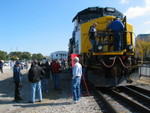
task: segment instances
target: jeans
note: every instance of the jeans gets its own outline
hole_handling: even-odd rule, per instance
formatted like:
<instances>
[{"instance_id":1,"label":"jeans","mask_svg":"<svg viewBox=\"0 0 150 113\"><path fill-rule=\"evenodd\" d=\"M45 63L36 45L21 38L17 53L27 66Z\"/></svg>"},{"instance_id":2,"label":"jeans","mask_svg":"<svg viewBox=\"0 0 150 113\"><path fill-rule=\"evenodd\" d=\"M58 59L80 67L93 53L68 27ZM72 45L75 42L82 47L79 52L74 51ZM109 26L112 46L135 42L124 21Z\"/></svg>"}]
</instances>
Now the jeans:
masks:
<instances>
[{"instance_id":1,"label":"jeans","mask_svg":"<svg viewBox=\"0 0 150 113\"><path fill-rule=\"evenodd\" d=\"M2 74L3 72L3 67L0 67L0 70Z\"/></svg>"},{"instance_id":2,"label":"jeans","mask_svg":"<svg viewBox=\"0 0 150 113\"><path fill-rule=\"evenodd\" d=\"M85 67L84 67L82 67L82 72L85 77L87 73L87 71Z\"/></svg>"},{"instance_id":3,"label":"jeans","mask_svg":"<svg viewBox=\"0 0 150 113\"><path fill-rule=\"evenodd\" d=\"M53 74L54 84L54 89L59 89L59 73L55 74Z\"/></svg>"},{"instance_id":4,"label":"jeans","mask_svg":"<svg viewBox=\"0 0 150 113\"><path fill-rule=\"evenodd\" d=\"M113 33L114 37L114 50L117 51L121 51L121 37L122 39L121 34L120 32L115 32Z\"/></svg>"},{"instance_id":5,"label":"jeans","mask_svg":"<svg viewBox=\"0 0 150 113\"><path fill-rule=\"evenodd\" d=\"M94 41L93 39L89 39L92 45L92 47L91 51L94 52L96 49L97 42L94 38Z\"/></svg>"},{"instance_id":6,"label":"jeans","mask_svg":"<svg viewBox=\"0 0 150 113\"><path fill-rule=\"evenodd\" d=\"M80 98L80 89L81 77L75 77L72 81L72 89L73 99L74 101L78 101Z\"/></svg>"},{"instance_id":7,"label":"jeans","mask_svg":"<svg viewBox=\"0 0 150 113\"><path fill-rule=\"evenodd\" d=\"M49 89L49 79L45 78L43 79L42 80L42 87L43 91L48 91Z\"/></svg>"},{"instance_id":8,"label":"jeans","mask_svg":"<svg viewBox=\"0 0 150 113\"><path fill-rule=\"evenodd\" d=\"M31 102L35 102L35 98L36 90L37 90L39 101L43 100L42 99L42 95L41 88L42 90L41 85L41 81L40 81L36 83L31 83L31 95L30 100Z\"/></svg>"},{"instance_id":9,"label":"jeans","mask_svg":"<svg viewBox=\"0 0 150 113\"><path fill-rule=\"evenodd\" d=\"M21 82L15 82L15 94L14 99L17 100L21 99L20 94L21 86L22 88Z\"/></svg>"}]
</instances>

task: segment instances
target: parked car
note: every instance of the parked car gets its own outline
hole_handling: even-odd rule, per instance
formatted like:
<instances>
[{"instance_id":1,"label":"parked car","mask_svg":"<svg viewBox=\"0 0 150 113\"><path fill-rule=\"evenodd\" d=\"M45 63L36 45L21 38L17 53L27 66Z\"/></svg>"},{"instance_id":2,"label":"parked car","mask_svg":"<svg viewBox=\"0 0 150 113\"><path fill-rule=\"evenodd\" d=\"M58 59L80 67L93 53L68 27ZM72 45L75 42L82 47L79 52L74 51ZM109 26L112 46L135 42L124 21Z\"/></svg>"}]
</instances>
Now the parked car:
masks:
<instances>
[{"instance_id":1,"label":"parked car","mask_svg":"<svg viewBox=\"0 0 150 113\"><path fill-rule=\"evenodd\" d=\"M4 66L9 66L11 64L8 62L4 62Z\"/></svg>"}]
</instances>

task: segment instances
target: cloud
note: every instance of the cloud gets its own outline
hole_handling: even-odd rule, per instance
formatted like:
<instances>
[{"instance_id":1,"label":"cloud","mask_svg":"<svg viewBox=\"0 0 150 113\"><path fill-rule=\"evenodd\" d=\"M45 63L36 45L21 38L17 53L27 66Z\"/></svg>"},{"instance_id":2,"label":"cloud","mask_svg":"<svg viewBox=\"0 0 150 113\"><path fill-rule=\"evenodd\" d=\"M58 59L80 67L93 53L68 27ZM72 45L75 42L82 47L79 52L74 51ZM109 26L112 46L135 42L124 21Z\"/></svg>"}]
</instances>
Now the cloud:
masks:
<instances>
[{"instance_id":1,"label":"cloud","mask_svg":"<svg viewBox=\"0 0 150 113\"><path fill-rule=\"evenodd\" d=\"M145 0L146 4L150 6L150 0Z\"/></svg>"},{"instance_id":2,"label":"cloud","mask_svg":"<svg viewBox=\"0 0 150 113\"><path fill-rule=\"evenodd\" d=\"M150 34L150 30L149 30L144 33L149 34Z\"/></svg>"},{"instance_id":3,"label":"cloud","mask_svg":"<svg viewBox=\"0 0 150 113\"><path fill-rule=\"evenodd\" d=\"M145 6L143 7L138 6L134 7L130 7L125 13L125 15L129 18L136 18L137 17L146 15L150 15L150 0L144 0L145 4Z\"/></svg>"},{"instance_id":4,"label":"cloud","mask_svg":"<svg viewBox=\"0 0 150 113\"><path fill-rule=\"evenodd\" d=\"M120 3L125 4L125 3L129 3L129 0L120 0Z\"/></svg>"},{"instance_id":5,"label":"cloud","mask_svg":"<svg viewBox=\"0 0 150 113\"><path fill-rule=\"evenodd\" d=\"M143 23L145 24L150 24L150 21L146 21L146 22Z\"/></svg>"}]
</instances>

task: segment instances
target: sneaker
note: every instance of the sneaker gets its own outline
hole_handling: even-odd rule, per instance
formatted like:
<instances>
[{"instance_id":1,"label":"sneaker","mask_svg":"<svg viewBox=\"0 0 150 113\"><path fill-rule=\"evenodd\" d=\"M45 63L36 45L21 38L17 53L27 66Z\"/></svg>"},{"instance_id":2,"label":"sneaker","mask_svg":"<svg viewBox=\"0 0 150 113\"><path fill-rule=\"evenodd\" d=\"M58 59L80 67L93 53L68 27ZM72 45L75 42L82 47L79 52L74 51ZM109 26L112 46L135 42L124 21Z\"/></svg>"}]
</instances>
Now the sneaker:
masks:
<instances>
[{"instance_id":1,"label":"sneaker","mask_svg":"<svg viewBox=\"0 0 150 113\"><path fill-rule=\"evenodd\" d=\"M42 102L42 100L37 101L40 102Z\"/></svg>"},{"instance_id":2,"label":"sneaker","mask_svg":"<svg viewBox=\"0 0 150 113\"><path fill-rule=\"evenodd\" d=\"M70 104L76 104L78 102L74 100L70 102L72 103Z\"/></svg>"}]
</instances>

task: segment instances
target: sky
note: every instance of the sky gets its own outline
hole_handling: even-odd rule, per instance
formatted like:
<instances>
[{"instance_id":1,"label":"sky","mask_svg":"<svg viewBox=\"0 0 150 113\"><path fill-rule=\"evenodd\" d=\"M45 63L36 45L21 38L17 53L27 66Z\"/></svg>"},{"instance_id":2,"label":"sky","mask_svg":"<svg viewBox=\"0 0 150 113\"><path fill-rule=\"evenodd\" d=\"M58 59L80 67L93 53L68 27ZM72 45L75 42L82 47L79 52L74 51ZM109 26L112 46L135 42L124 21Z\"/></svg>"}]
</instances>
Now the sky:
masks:
<instances>
[{"instance_id":1,"label":"sky","mask_svg":"<svg viewBox=\"0 0 150 113\"><path fill-rule=\"evenodd\" d=\"M0 50L8 53L16 51L35 53L40 53L48 57L52 52L59 51L68 51L68 44L71 37L74 25L72 22L72 20L76 14L80 11L85 9L89 7L114 7L128 17L126 21L134 26L134 31L136 36L139 34L145 34L150 33L150 0L0 0Z\"/></svg>"}]
</instances>

